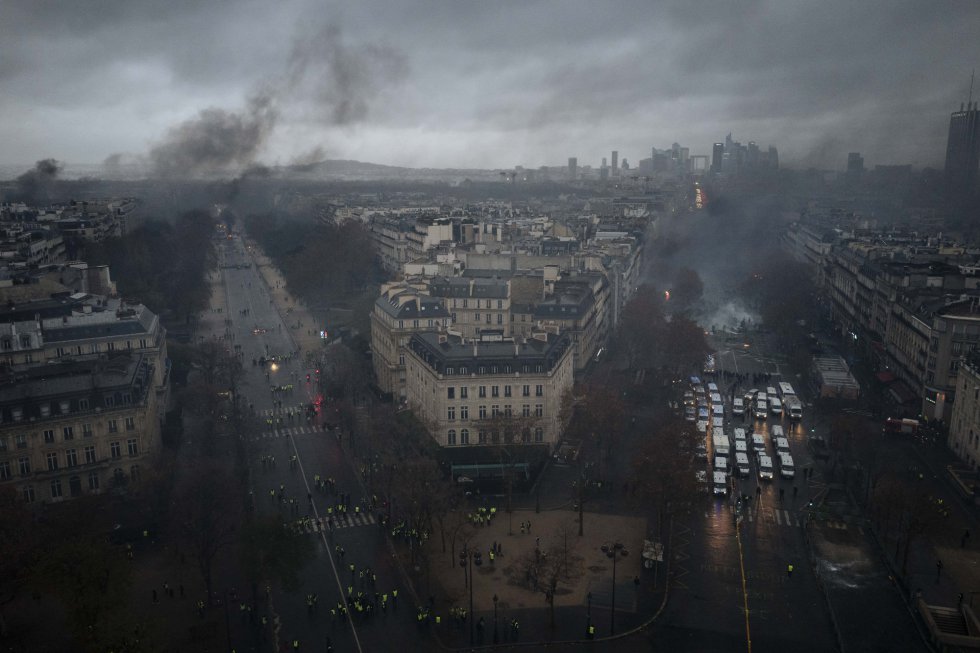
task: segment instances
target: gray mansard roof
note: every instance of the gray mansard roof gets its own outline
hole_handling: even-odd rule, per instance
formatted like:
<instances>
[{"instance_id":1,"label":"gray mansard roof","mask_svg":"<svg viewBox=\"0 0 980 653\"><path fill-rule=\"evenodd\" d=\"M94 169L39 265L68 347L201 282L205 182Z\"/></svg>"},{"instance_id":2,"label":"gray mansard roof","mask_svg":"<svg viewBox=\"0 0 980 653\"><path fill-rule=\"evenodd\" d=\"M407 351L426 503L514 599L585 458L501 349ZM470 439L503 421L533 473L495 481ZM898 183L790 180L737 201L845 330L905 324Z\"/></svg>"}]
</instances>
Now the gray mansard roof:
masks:
<instances>
[{"instance_id":1,"label":"gray mansard roof","mask_svg":"<svg viewBox=\"0 0 980 653\"><path fill-rule=\"evenodd\" d=\"M508 284L506 279L490 278L436 277L429 284L430 293L434 296L443 297L492 299L506 299L508 295Z\"/></svg>"},{"instance_id":2,"label":"gray mansard roof","mask_svg":"<svg viewBox=\"0 0 980 653\"><path fill-rule=\"evenodd\" d=\"M547 341L531 338L521 342L509 341L488 341L464 340L458 336L430 332L414 334L407 346L438 373L446 373L447 368L451 368L455 374L505 374L518 372L533 373L547 372L554 368L569 348L571 341L566 334L557 335L549 334Z\"/></svg>"}]
</instances>

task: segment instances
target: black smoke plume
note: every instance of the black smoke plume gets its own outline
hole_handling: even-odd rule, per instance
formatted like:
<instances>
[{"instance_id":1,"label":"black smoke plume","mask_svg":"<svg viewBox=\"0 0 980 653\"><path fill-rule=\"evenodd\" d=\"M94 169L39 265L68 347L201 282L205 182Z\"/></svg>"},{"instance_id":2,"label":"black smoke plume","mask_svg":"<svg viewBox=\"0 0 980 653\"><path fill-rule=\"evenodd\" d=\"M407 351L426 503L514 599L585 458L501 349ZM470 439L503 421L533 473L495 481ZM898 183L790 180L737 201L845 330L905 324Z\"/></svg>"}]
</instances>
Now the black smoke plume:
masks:
<instances>
[{"instance_id":1,"label":"black smoke plume","mask_svg":"<svg viewBox=\"0 0 980 653\"><path fill-rule=\"evenodd\" d=\"M344 125L363 120L368 114L370 103L389 84L405 75L408 69L403 55L385 46L351 46L344 43L340 30L332 25L295 39L282 75L264 83L251 96L245 108L238 112L213 107L202 110L197 116L171 129L165 140L150 151L149 157L153 169L158 176L170 179L199 177L218 174L236 174L255 166L258 156L284 114L330 126ZM311 163L313 157L306 155L300 165Z\"/></svg>"},{"instance_id":2,"label":"black smoke plume","mask_svg":"<svg viewBox=\"0 0 980 653\"><path fill-rule=\"evenodd\" d=\"M251 96L245 109L240 112L232 112L217 108L204 109L194 118L186 121L171 129L165 142L153 148L149 155L155 172L162 178L187 178L228 171L250 166L276 123L278 113L272 96L268 92Z\"/></svg>"},{"instance_id":3,"label":"black smoke plume","mask_svg":"<svg viewBox=\"0 0 980 653\"><path fill-rule=\"evenodd\" d=\"M361 121L367 117L371 101L388 85L405 76L408 71L407 61L402 54L386 46L369 45L353 47L344 43L341 32L336 26L328 25L295 41L290 55L285 79L289 94L312 107L312 118L320 123L330 125L344 125Z\"/></svg>"},{"instance_id":4,"label":"black smoke plume","mask_svg":"<svg viewBox=\"0 0 980 653\"><path fill-rule=\"evenodd\" d=\"M63 166L56 160L52 158L36 161L35 167L19 176L16 181L20 200L30 205L39 205L50 201L50 195L52 184L57 178Z\"/></svg>"}]
</instances>

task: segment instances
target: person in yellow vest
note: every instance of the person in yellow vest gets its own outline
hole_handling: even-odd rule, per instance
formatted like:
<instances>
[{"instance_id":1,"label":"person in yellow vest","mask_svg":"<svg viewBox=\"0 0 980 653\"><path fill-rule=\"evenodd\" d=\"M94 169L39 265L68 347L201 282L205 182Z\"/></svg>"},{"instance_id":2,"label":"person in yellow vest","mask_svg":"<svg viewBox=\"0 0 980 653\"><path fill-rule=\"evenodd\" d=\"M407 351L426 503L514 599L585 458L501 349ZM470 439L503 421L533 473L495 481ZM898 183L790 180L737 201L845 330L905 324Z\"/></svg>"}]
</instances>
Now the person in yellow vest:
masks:
<instances>
[{"instance_id":1,"label":"person in yellow vest","mask_svg":"<svg viewBox=\"0 0 980 653\"><path fill-rule=\"evenodd\" d=\"M595 638L595 627L591 622L588 626L587 631L588 639L592 640L593 639Z\"/></svg>"}]
</instances>

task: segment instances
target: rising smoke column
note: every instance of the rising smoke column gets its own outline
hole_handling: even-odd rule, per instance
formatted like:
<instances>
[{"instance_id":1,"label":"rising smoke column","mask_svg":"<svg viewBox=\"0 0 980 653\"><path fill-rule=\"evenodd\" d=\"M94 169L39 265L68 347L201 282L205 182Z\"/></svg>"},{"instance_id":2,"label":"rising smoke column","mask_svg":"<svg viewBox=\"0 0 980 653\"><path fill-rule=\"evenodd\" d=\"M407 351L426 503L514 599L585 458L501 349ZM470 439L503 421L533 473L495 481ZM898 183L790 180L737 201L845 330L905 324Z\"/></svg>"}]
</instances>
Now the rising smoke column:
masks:
<instances>
[{"instance_id":1,"label":"rising smoke column","mask_svg":"<svg viewBox=\"0 0 980 653\"><path fill-rule=\"evenodd\" d=\"M63 167L61 163L51 157L36 162L34 168L20 175L16 180L21 201L31 205L37 205L49 202L51 186L60 173Z\"/></svg>"},{"instance_id":2,"label":"rising smoke column","mask_svg":"<svg viewBox=\"0 0 980 653\"><path fill-rule=\"evenodd\" d=\"M404 77L408 71L406 59L402 54L387 46L367 45L353 47L344 43L340 29L331 24L295 39L288 61L285 79L288 94L310 109L310 118L324 125L347 125L364 120L368 116L370 104L384 88Z\"/></svg>"},{"instance_id":3,"label":"rising smoke column","mask_svg":"<svg viewBox=\"0 0 980 653\"><path fill-rule=\"evenodd\" d=\"M170 129L164 141L150 150L149 157L155 173L162 178L188 178L217 173L238 171L254 167L258 156L284 115L306 119L325 126L349 125L366 119L371 103L384 88L403 77L409 71L404 56L388 47L371 45L353 46L344 43L340 29L329 25L295 38L282 75L263 82L250 96L244 109L236 111L213 107L202 110L198 115ZM317 145L301 158L300 164L308 164L325 153L321 146Z\"/></svg>"},{"instance_id":4,"label":"rising smoke column","mask_svg":"<svg viewBox=\"0 0 980 653\"><path fill-rule=\"evenodd\" d=\"M154 171L162 178L193 177L208 173L242 168L251 165L274 127L278 118L278 114L273 97L269 92L255 94L249 99L245 108L240 113L212 107L202 110L197 116L182 123L171 129L165 141L151 150L150 157Z\"/></svg>"}]
</instances>

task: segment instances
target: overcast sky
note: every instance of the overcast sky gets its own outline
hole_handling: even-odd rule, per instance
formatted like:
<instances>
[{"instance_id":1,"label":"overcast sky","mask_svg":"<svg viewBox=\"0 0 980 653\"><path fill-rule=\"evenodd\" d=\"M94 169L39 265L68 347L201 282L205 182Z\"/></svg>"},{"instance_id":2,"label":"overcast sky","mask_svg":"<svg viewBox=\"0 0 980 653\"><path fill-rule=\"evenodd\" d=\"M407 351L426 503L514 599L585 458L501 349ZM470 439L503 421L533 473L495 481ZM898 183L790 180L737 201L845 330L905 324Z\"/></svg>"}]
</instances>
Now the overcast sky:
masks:
<instances>
[{"instance_id":1,"label":"overcast sky","mask_svg":"<svg viewBox=\"0 0 980 653\"><path fill-rule=\"evenodd\" d=\"M943 164L948 115L967 99L972 69L980 64L980 1L880 0L663 1L349 0L339 3L300 0L6 0L0 3L0 163L29 163L48 156L73 163L97 163L116 153L141 157L161 169L342 158L415 167L485 167L563 165L570 155L594 166L614 148L632 164L677 140L696 154L710 154L711 143L731 132L736 140L778 146L782 163L843 169L847 151L862 151L867 163Z\"/></svg>"}]
</instances>

